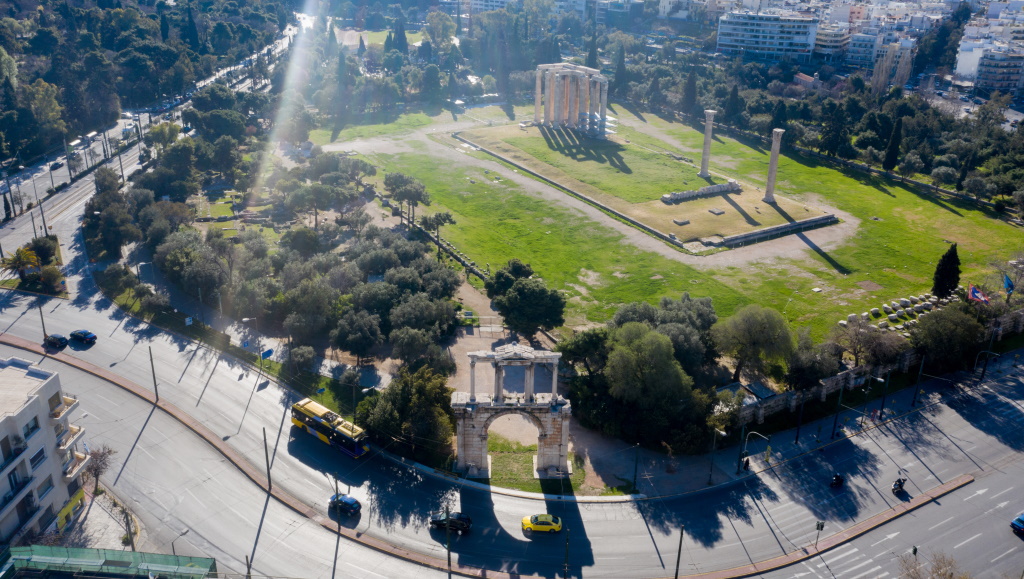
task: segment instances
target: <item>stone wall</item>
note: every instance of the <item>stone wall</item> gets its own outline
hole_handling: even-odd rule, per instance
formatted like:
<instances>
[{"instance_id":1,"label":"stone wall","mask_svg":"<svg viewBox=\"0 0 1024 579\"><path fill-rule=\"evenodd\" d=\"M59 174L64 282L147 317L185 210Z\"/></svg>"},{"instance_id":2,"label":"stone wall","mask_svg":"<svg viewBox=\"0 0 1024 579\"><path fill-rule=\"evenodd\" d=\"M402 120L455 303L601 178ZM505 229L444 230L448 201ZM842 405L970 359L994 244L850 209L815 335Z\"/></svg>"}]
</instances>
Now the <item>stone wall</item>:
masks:
<instances>
[{"instance_id":1,"label":"stone wall","mask_svg":"<svg viewBox=\"0 0 1024 579\"><path fill-rule=\"evenodd\" d=\"M723 193L741 192L741 187L735 180L729 179L727 183L723 183L706 186L696 190L683 191L664 194L661 198L662 202L669 204L716 195Z\"/></svg>"},{"instance_id":2,"label":"stone wall","mask_svg":"<svg viewBox=\"0 0 1024 579\"><path fill-rule=\"evenodd\" d=\"M751 243L755 243L793 233L830 225L838 222L838 218L833 213L798 221L769 227L751 232L725 237L721 244L730 248L743 246Z\"/></svg>"}]
</instances>

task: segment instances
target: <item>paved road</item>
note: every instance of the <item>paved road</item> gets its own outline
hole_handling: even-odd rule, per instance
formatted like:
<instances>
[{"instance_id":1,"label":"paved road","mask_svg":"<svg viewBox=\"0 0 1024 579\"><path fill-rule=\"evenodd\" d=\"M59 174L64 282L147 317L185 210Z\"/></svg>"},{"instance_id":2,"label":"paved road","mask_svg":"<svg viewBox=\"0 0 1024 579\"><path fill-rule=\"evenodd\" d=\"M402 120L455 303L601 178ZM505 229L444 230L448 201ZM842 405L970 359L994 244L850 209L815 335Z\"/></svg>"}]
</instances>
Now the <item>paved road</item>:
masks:
<instances>
[{"instance_id":1,"label":"paved road","mask_svg":"<svg viewBox=\"0 0 1024 579\"><path fill-rule=\"evenodd\" d=\"M901 468L907 469L911 493L927 489L964 472L986 473L1020 463L1020 380L1007 380L994 386L1007 397L1007 416L991 423L986 419L995 401L965 402L962 409L939 406L915 418L830 446L825 450L742 481L695 496L630 504L581 504L551 500L541 501L484 493L405 470L379 457L361 463L340 457L305 435L292 433L286 418L287 405L297 397L226 357L123 316L91 291L89 278L81 280L79 296L72 301L41 299L10 292L0 295L0 330L26 338L41 338L39 315L31 306L41 305L49 331L67 331L84 325L101 335L96 347L70 353L144 385L152 384L147 349L153 347L161 397L190 412L255 464L263 468L262 428L266 428L274 454L274 483L316 508L322 508L336 477L369 507L358 529L420 553L442 555L442 538L424 528L426 514L447 505L473 514L477 529L455 541L454 550L460 563L529 575L551 575L562 566L565 545L563 537L523 537L517 520L525 514L547 511L562 515L572 532L569 545L574 570L589 577L663 577L672 569L680 526L686 525L684 547L696 571L726 568L773 557L808 543L815 520L825 520L831 532L886 509L897 501L885 487ZM846 473L850 482L848 491L836 496L823 482L835 468ZM125 396L104 395L110 402L91 400L68 380L65 389L83 396L83 408L95 403L116 409ZM717 466L719 478L733 469L736 449L722 449ZM134 465L137 454L120 453L115 462L134 472L148 473L148 464ZM175 466L199 482L210 477L198 462ZM91 430L87 438L91 446L125 437L122 431L106 435ZM221 546L210 554L235 550L234 538L209 535L210 542ZM122 496L135 497L136 491L109 477L106 481ZM1020 506L1009 502L992 515L1006 521ZM273 512L272 524L289 526L290 514ZM903 531L903 520L884 527L885 532ZM981 488L974 484L953 497ZM907 405L896 397L889 404Z\"/></svg>"}]
</instances>

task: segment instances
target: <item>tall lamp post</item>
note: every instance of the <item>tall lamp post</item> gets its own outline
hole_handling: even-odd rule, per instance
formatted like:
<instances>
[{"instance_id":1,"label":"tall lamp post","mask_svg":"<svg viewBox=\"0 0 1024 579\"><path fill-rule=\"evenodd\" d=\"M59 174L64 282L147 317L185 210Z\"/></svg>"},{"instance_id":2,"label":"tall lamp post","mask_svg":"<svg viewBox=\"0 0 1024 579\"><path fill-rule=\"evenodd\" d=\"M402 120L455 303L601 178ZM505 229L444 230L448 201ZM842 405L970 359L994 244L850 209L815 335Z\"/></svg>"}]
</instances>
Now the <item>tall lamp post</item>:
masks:
<instances>
[{"instance_id":1,"label":"tall lamp post","mask_svg":"<svg viewBox=\"0 0 1024 579\"><path fill-rule=\"evenodd\" d=\"M884 419L884 412L888 388L890 376L891 376L892 369L889 369L884 380L880 377L874 376L875 380L879 382L884 382L883 386L883 390L881 402L881 406L879 412L879 419Z\"/></svg>"},{"instance_id":2,"label":"tall lamp post","mask_svg":"<svg viewBox=\"0 0 1024 579\"><path fill-rule=\"evenodd\" d=\"M727 436L725 432L716 428L714 430L712 446L711 451L709 473L709 477L707 483L708 487L712 484L712 480L714 461L715 452L717 444L717 437L720 435L724 437Z\"/></svg>"},{"instance_id":3,"label":"tall lamp post","mask_svg":"<svg viewBox=\"0 0 1024 579\"><path fill-rule=\"evenodd\" d=\"M241 322L246 323L253 322L253 325L256 336L256 352L259 359L259 375L262 375L262 352L260 336L258 329L258 319L255 317L250 318L242 318Z\"/></svg>"},{"instance_id":4,"label":"tall lamp post","mask_svg":"<svg viewBox=\"0 0 1024 579\"><path fill-rule=\"evenodd\" d=\"M48 229L45 217L45 213L43 209L41 201L39 199L36 185L35 184L34 175L32 175L30 180L31 180L33 187L33 191L37 206L39 207L44 229L44 238L48 233Z\"/></svg>"},{"instance_id":5,"label":"tall lamp post","mask_svg":"<svg viewBox=\"0 0 1024 579\"><path fill-rule=\"evenodd\" d=\"M741 472L743 460L747 457L746 450L750 435L756 435L761 438L765 440L770 442L770 438L763 435L755 431L751 431L746 435L738 460L737 475Z\"/></svg>"}]
</instances>

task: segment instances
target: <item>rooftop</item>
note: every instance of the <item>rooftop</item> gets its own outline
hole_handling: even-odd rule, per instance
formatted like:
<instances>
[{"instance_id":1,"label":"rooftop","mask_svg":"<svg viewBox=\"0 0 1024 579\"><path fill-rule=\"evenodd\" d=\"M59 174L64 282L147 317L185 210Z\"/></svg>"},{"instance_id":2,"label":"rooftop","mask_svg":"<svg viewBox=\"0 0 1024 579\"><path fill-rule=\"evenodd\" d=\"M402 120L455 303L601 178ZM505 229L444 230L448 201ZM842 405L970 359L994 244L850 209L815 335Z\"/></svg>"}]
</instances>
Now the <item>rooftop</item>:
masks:
<instances>
[{"instance_id":1,"label":"rooftop","mask_svg":"<svg viewBox=\"0 0 1024 579\"><path fill-rule=\"evenodd\" d=\"M16 413L23 407L30 397L44 382L54 374L32 366L30 362L16 357L4 360L0 359L0 414L6 415Z\"/></svg>"}]
</instances>

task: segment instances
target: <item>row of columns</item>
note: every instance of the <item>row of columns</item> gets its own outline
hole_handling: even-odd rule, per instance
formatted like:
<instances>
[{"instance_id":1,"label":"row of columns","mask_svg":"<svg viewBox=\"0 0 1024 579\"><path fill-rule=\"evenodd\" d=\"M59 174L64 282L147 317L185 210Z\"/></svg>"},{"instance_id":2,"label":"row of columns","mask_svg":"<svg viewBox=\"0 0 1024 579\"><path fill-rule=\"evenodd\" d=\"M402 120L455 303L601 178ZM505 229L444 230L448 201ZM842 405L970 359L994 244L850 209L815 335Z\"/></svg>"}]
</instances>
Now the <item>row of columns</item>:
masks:
<instances>
[{"instance_id":1,"label":"row of columns","mask_svg":"<svg viewBox=\"0 0 1024 579\"><path fill-rule=\"evenodd\" d=\"M777 127L772 133L772 141L765 195L762 200L764 203L775 204L774 192L777 175L779 154L781 145L781 140L785 130ZM700 171L698 175L702 178L710 178L709 166L713 129L713 121L716 110L705 110L705 124L703 148Z\"/></svg>"},{"instance_id":2,"label":"row of columns","mask_svg":"<svg viewBox=\"0 0 1024 579\"><path fill-rule=\"evenodd\" d=\"M542 65L536 70L534 123L552 126L565 126L597 135L604 135L607 121L608 79L594 69L561 63L563 64Z\"/></svg>"},{"instance_id":3,"label":"row of columns","mask_svg":"<svg viewBox=\"0 0 1024 579\"><path fill-rule=\"evenodd\" d=\"M525 365L525 397L527 402L533 402L535 397L535 363L521 364L509 364L496 361L490 361L494 371L494 387L492 401L500 403L504 398L503 380L504 381L504 368L509 365ZM476 402L476 390L475 377L476 359L470 359L470 402ZM551 363L552 369L551 388L550 392L553 398L557 394L558 364L557 360Z\"/></svg>"}]
</instances>

